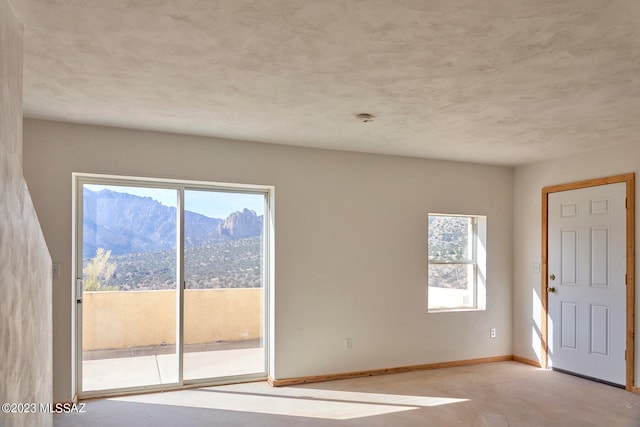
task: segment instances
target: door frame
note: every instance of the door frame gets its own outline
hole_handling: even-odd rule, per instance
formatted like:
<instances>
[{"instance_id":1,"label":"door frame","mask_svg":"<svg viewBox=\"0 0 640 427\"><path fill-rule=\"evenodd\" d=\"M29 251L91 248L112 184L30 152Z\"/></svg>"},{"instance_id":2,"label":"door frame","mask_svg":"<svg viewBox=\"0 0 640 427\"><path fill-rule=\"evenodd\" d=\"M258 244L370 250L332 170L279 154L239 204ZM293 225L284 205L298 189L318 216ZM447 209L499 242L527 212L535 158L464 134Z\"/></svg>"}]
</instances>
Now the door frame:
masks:
<instances>
[{"instance_id":1,"label":"door frame","mask_svg":"<svg viewBox=\"0 0 640 427\"><path fill-rule=\"evenodd\" d=\"M72 396L76 399L98 398L150 392L161 392L200 387L265 380L273 375L274 351L275 251L275 186L268 185L247 184L119 175L72 172L72 269L73 273L71 286L72 328ZM179 202L176 213L180 219L177 223L177 255L180 259L177 274L177 282L183 285L177 287L176 303L180 306L176 314L176 347L178 358L178 382L168 384L148 385L91 391L82 391L82 308L77 301L82 292L76 279L82 266L82 187L87 184L126 185L178 190ZM191 189L261 194L265 196L263 264L263 324L262 328L264 352L264 373L198 379L184 381L183 372L184 299L184 273L180 267L184 265L184 191Z\"/></svg>"},{"instance_id":2,"label":"door frame","mask_svg":"<svg viewBox=\"0 0 640 427\"><path fill-rule=\"evenodd\" d=\"M548 195L553 193L617 183L626 183L626 348L625 352L626 370L626 390L640 393L640 388L634 387L635 333L635 173L624 174L545 187L542 190L542 252L541 275L541 301L542 305L541 328L541 342L542 346L541 357L542 368L547 369L549 360L548 325Z\"/></svg>"}]
</instances>

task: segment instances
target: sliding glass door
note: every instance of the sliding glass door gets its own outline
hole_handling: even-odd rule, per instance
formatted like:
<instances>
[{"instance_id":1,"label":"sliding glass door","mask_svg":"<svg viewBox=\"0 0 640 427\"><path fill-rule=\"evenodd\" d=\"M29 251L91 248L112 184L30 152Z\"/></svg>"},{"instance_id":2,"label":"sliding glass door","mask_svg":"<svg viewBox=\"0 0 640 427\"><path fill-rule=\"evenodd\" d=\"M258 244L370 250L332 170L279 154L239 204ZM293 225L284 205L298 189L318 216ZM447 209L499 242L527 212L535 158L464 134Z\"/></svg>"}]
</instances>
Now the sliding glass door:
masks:
<instances>
[{"instance_id":1,"label":"sliding glass door","mask_svg":"<svg viewBox=\"0 0 640 427\"><path fill-rule=\"evenodd\" d=\"M99 176L77 175L76 180L76 280L78 387L81 396L106 395L124 391L175 388L186 384L224 382L266 377L267 353L265 346L268 250L268 188L211 185L202 183L108 178Z\"/></svg>"},{"instance_id":2,"label":"sliding glass door","mask_svg":"<svg viewBox=\"0 0 640 427\"><path fill-rule=\"evenodd\" d=\"M263 372L265 367L264 336L264 269L264 195L233 192L210 191L203 189L186 189L184 195L185 216L184 221L185 260L184 321L184 380L244 375Z\"/></svg>"},{"instance_id":3,"label":"sliding glass door","mask_svg":"<svg viewBox=\"0 0 640 427\"><path fill-rule=\"evenodd\" d=\"M146 386L178 382L177 358L175 354L176 332L176 269L177 191L173 189L146 188L120 185L82 184L82 202L81 217L82 236L78 269L77 303L81 307L82 369L82 391L89 391Z\"/></svg>"}]
</instances>

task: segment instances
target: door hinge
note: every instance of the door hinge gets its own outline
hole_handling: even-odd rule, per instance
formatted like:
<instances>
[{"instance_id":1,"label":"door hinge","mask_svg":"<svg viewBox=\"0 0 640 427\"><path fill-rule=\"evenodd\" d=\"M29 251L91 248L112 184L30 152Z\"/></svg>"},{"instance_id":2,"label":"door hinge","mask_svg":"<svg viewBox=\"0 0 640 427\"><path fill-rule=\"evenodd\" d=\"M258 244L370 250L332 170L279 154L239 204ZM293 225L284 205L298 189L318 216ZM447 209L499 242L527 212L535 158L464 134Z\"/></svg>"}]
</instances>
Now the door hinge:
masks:
<instances>
[{"instance_id":1,"label":"door hinge","mask_svg":"<svg viewBox=\"0 0 640 427\"><path fill-rule=\"evenodd\" d=\"M627 351L625 348L624 357L625 362L627 359Z\"/></svg>"},{"instance_id":2,"label":"door hinge","mask_svg":"<svg viewBox=\"0 0 640 427\"><path fill-rule=\"evenodd\" d=\"M625 198L625 209L628 209L629 208L628 204L628 200L629 199Z\"/></svg>"},{"instance_id":3,"label":"door hinge","mask_svg":"<svg viewBox=\"0 0 640 427\"><path fill-rule=\"evenodd\" d=\"M626 286L627 283L627 274L625 274L624 282Z\"/></svg>"}]
</instances>

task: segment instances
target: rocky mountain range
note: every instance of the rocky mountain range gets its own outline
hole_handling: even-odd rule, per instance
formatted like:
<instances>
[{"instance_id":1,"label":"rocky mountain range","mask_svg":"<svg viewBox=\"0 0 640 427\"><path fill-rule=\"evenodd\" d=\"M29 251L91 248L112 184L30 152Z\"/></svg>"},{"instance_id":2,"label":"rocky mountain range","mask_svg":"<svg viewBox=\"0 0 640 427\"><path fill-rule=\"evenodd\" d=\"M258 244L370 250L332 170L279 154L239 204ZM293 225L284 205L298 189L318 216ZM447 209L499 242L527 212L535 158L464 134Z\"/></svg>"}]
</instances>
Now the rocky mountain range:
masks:
<instances>
[{"instance_id":1,"label":"rocky mountain range","mask_svg":"<svg viewBox=\"0 0 640 427\"><path fill-rule=\"evenodd\" d=\"M116 192L106 189L95 191L84 188L83 195L83 254L85 259L94 256L98 247L111 250L113 255L169 250L176 247L176 208L168 207L149 197L142 197L125 193ZM226 218L212 218L193 212L185 211L185 247L194 247L262 235L263 216L258 216L253 210L245 209L233 212Z\"/></svg>"}]
</instances>

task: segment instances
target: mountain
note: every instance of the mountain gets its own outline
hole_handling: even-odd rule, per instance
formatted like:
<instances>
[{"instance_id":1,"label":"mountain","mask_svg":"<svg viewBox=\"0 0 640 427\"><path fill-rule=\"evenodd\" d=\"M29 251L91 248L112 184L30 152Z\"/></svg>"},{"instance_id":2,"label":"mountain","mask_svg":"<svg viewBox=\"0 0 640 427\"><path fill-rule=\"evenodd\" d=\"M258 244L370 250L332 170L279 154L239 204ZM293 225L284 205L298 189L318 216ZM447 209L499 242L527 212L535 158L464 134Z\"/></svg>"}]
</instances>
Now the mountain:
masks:
<instances>
[{"instance_id":1,"label":"mountain","mask_svg":"<svg viewBox=\"0 0 640 427\"><path fill-rule=\"evenodd\" d=\"M168 207L149 197L143 197L113 191L106 189L97 192L84 188L83 195L83 258L92 258L99 247L111 250L113 255L159 251L174 249L176 245L176 208ZM185 211L185 247L193 247L242 238L258 236L262 233L263 216L258 216L253 210L245 209L241 212L233 212L226 219L212 218L189 211Z\"/></svg>"},{"instance_id":2,"label":"mountain","mask_svg":"<svg viewBox=\"0 0 640 427\"><path fill-rule=\"evenodd\" d=\"M241 213L237 211L230 214L224 222L218 225L218 232L220 236L228 236L233 239L252 237L261 233L263 220L261 215L259 218L254 211L245 208Z\"/></svg>"}]
</instances>

